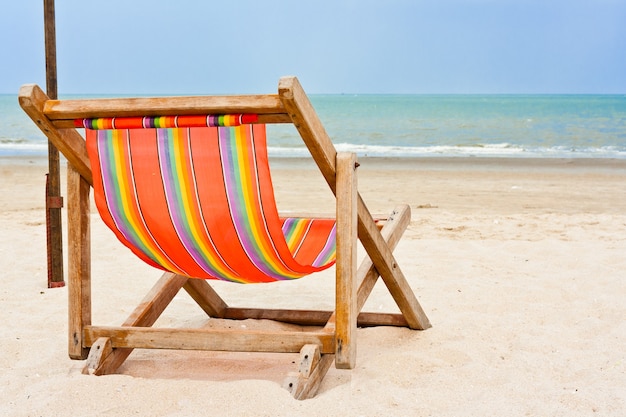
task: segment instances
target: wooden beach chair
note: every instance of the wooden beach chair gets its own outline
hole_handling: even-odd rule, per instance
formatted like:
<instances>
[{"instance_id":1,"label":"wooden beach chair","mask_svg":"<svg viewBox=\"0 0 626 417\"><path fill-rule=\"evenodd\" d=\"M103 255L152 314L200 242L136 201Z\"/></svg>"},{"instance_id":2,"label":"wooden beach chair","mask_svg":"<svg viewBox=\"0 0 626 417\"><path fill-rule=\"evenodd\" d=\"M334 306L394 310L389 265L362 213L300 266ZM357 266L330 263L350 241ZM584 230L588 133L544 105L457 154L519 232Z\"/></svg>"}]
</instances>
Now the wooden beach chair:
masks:
<instances>
[{"instance_id":1,"label":"wooden beach chair","mask_svg":"<svg viewBox=\"0 0 626 417\"><path fill-rule=\"evenodd\" d=\"M279 80L278 93L272 95L50 100L37 85L24 85L19 92L19 104L68 160L68 239L69 357L86 361L85 372L98 375L114 373L135 348L298 353L302 356L299 373L287 377L286 387L298 399L313 397L334 358L336 368L352 369L356 362L356 326L402 326L421 330L431 326L392 253L410 221L410 208L405 205L398 206L386 220L375 221L358 192L356 176L357 160L353 153L337 153L297 78L285 77ZM91 187L101 216L120 241L146 262L164 272L147 296L121 326L99 326L91 324L91 256L89 206ZM277 212L268 166L264 127L269 123L293 123L336 199L336 213L327 218L283 217ZM336 263L336 302L334 311L239 308L228 305L214 290L207 280L216 279L246 283L293 279L327 268ZM259 328L158 328L152 326L182 287L213 320L259 319ZM380 275L402 314L360 312ZM298 331L276 329L271 320L299 325ZM368 255L357 269L357 238ZM85 128L85 139L77 129Z\"/></svg>"}]
</instances>

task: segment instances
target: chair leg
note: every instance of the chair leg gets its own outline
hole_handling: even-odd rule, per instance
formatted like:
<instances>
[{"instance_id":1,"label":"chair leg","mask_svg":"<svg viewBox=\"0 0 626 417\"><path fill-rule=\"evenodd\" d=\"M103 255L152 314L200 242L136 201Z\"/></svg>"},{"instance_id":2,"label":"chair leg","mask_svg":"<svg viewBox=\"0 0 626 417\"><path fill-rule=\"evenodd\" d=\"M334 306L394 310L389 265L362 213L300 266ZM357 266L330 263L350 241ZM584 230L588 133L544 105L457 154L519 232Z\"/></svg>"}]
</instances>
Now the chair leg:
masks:
<instances>
[{"instance_id":1,"label":"chair leg","mask_svg":"<svg viewBox=\"0 0 626 417\"><path fill-rule=\"evenodd\" d=\"M91 324L91 273L90 250L90 235L89 200L90 188L89 184L73 166L69 163L67 171L68 205L68 326L69 333L68 348L70 358L81 360L86 358L89 351L84 345L83 334L84 327Z\"/></svg>"},{"instance_id":2,"label":"chair leg","mask_svg":"<svg viewBox=\"0 0 626 417\"><path fill-rule=\"evenodd\" d=\"M202 279L189 279L183 287L187 292L206 313L209 317L220 318L224 318L228 305L206 281Z\"/></svg>"},{"instance_id":3,"label":"chair leg","mask_svg":"<svg viewBox=\"0 0 626 417\"><path fill-rule=\"evenodd\" d=\"M284 382L283 385L292 395L296 400L302 400L312 398L316 395L317 391L333 360L333 355L329 354L321 355L320 350L318 345L305 345L300 352L300 359L299 372L289 375Z\"/></svg>"},{"instance_id":4,"label":"chair leg","mask_svg":"<svg viewBox=\"0 0 626 417\"><path fill-rule=\"evenodd\" d=\"M164 273L139 305L122 325L130 327L149 327L155 322L189 278L179 275L171 273ZM110 348L110 340L107 338L98 338L91 348L87 363L82 372L97 375L102 375L114 373L128 357L132 352L134 348Z\"/></svg>"},{"instance_id":5,"label":"chair leg","mask_svg":"<svg viewBox=\"0 0 626 417\"><path fill-rule=\"evenodd\" d=\"M92 345L88 356L85 365L82 370L82 374L96 375L100 374L107 357L113 353L113 350L110 338L103 337L97 339L95 343Z\"/></svg>"},{"instance_id":6,"label":"chair leg","mask_svg":"<svg viewBox=\"0 0 626 417\"><path fill-rule=\"evenodd\" d=\"M388 247L393 251L397 245L410 222L410 207L407 205L401 205L394 209L381 231L381 234ZM378 271L369 257L365 257L361 263L357 272L358 292L358 311L361 311L380 275Z\"/></svg>"},{"instance_id":7,"label":"chair leg","mask_svg":"<svg viewBox=\"0 0 626 417\"><path fill-rule=\"evenodd\" d=\"M336 351L335 363L337 368L352 369L356 362L356 333L358 312L357 307L357 282L356 278L357 268L357 198L356 157L355 153L338 153L336 165L337 169L336 182L337 209L336 258Z\"/></svg>"},{"instance_id":8,"label":"chair leg","mask_svg":"<svg viewBox=\"0 0 626 417\"><path fill-rule=\"evenodd\" d=\"M401 314L381 313L367 313L361 312L380 275L369 257L365 257L362 261L356 273L356 281L358 285L357 296L357 310L359 313L357 325L363 327L378 326L383 325L408 327L406 320ZM383 238L392 251L394 250L410 222L410 209L408 205L402 205L395 208L387 220L381 231ZM325 328L329 331L334 331L335 327L335 313L333 312L328 318L325 323ZM365 319L371 319L371 322Z\"/></svg>"},{"instance_id":9,"label":"chair leg","mask_svg":"<svg viewBox=\"0 0 626 417\"><path fill-rule=\"evenodd\" d=\"M357 194L358 222L358 235L361 242L387 286L410 327L414 329L425 329L431 327L428 319L418 302L407 281L397 264L389 248L378 230L370 212L361 197ZM339 197L336 191L338 170L335 148L298 80L294 77L285 77L280 79L278 90L279 96L282 103L300 134L322 174L333 192Z\"/></svg>"},{"instance_id":10,"label":"chair leg","mask_svg":"<svg viewBox=\"0 0 626 417\"><path fill-rule=\"evenodd\" d=\"M359 238L362 244L391 294L410 327L409 328L423 330L432 327L425 313L421 307L406 278L402 272L388 245L378 229L370 213L359 195L358 206L358 211L359 227L358 232Z\"/></svg>"}]
</instances>

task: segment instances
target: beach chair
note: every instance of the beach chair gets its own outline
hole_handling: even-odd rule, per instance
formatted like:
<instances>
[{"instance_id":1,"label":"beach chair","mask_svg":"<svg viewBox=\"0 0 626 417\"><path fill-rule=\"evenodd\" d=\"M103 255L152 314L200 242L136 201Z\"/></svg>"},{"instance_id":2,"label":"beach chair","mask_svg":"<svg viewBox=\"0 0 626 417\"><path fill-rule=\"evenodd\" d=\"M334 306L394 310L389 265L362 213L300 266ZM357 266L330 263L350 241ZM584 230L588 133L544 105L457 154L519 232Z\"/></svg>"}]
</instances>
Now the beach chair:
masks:
<instances>
[{"instance_id":1,"label":"beach chair","mask_svg":"<svg viewBox=\"0 0 626 417\"><path fill-rule=\"evenodd\" d=\"M222 351L300 353L299 372L288 376L284 385L298 400L314 396L333 359L337 368L352 369L356 362L356 326L400 326L423 330L431 326L392 253L410 220L409 206L397 206L387 219L374 220L357 190L356 169L358 164L354 153L337 153L297 78L282 77L275 95L50 100L37 85L24 85L19 92L19 104L68 160L68 247L69 357L86 361L84 372L98 375L114 373L134 349L188 349ZM91 252L89 211L92 186L98 211L117 238L141 259L164 273L141 303L121 326L99 326L91 324ZM327 218L302 215L281 216L276 209L268 162L264 127L269 123L293 123L336 199L336 212ZM335 311L240 308L228 305L208 283L212 278L242 283L255 283L295 279L333 266L336 270ZM180 289L184 289L212 320L259 320L254 330L235 326L172 329L152 326ZM380 275L398 306L401 314L360 312ZM357 269L357 246L359 239L367 255ZM273 321L300 326L296 330L268 325ZM78 132L84 127L85 138Z\"/></svg>"}]
</instances>

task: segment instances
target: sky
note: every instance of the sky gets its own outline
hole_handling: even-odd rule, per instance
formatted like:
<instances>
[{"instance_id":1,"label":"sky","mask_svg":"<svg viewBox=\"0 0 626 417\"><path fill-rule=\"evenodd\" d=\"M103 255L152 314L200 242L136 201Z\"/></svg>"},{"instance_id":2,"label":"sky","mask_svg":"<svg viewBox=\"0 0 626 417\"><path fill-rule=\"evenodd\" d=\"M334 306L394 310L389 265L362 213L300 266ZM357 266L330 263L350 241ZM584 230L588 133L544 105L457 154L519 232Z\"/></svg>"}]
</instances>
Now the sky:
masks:
<instances>
[{"instance_id":1,"label":"sky","mask_svg":"<svg viewBox=\"0 0 626 417\"><path fill-rule=\"evenodd\" d=\"M101 94L250 94L275 92L279 76L296 75L308 93L483 94L587 93L626 94L626 0L232 0L219 2L210 0L56 0L58 94L96 93ZM1 0L0 25L0 93L15 94L23 83L45 84L45 62L42 0Z\"/></svg>"}]
</instances>

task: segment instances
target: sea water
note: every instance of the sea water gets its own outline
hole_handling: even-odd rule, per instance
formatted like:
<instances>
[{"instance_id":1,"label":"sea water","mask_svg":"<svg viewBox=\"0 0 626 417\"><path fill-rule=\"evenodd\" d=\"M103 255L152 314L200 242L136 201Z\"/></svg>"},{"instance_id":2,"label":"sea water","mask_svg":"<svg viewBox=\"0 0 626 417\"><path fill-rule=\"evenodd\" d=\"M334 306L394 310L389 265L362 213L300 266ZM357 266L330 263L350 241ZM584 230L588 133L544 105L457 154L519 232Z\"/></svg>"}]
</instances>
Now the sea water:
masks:
<instances>
[{"instance_id":1,"label":"sea water","mask_svg":"<svg viewBox=\"0 0 626 417\"><path fill-rule=\"evenodd\" d=\"M311 100L329 135L339 150L355 151L360 156L386 156L403 157L448 156L537 157L574 158L578 157L626 159L626 95L312 95ZM47 139L21 110L15 95L0 95L0 155L46 154ZM285 157L304 156L308 153L294 127L290 125L273 125L268 128L268 143L270 155Z\"/></svg>"}]
</instances>

